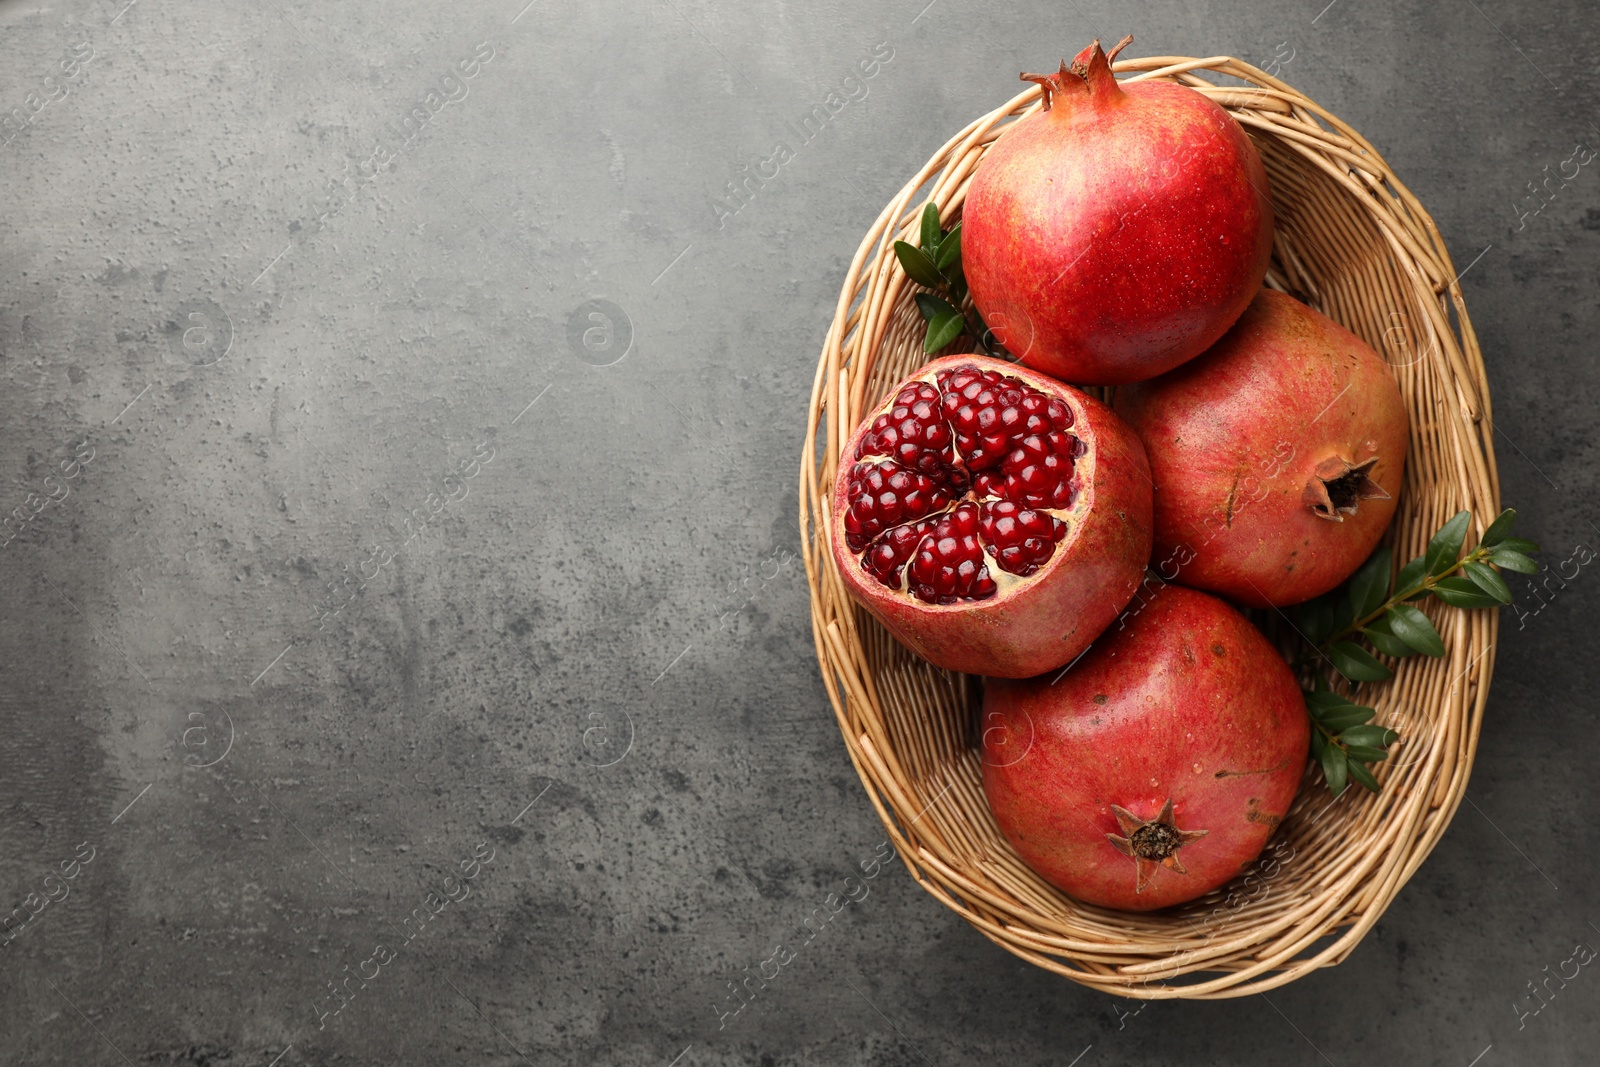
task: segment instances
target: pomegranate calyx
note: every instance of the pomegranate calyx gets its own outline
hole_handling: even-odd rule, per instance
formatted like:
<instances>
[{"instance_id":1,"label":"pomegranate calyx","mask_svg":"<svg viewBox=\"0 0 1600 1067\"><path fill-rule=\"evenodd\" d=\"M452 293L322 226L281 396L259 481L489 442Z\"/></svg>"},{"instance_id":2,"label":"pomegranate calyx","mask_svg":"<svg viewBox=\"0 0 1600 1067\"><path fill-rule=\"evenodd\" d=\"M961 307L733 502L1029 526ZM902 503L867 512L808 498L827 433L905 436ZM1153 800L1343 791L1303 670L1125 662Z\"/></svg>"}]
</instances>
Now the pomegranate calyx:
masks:
<instances>
[{"instance_id":1,"label":"pomegranate calyx","mask_svg":"<svg viewBox=\"0 0 1600 1067\"><path fill-rule=\"evenodd\" d=\"M1209 830L1181 830L1176 827L1173 812L1173 801L1169 796L1156 819L1144 820L1118 805L1112 805L1111 809L1124 835L1106 834L1107 840L1120 852L1136 861L1136 893L1142 893L1149 883L1157 866L1165 867L1179 874L1188 874L1177 854L1182 845L1207 835Z\"/></svg>"},{"instance_id":2,"label":"pomegranate calyx","mask_svg":"<svg viewBox=\"0 0 1600 1067\"><path fill-rule=\"evenodd\" d=\"M1059 72L1048 74L1031 74L1023 71L1019 76L1020 80L1034 82L1040 86L1043 96L1042 109L1047 112L1051 111L1054 103L1054 95L1058 92L1066 93L1075 87L1081 89L1086 88L1084 83L1080 77L1075 81L1069 81L1069 76L1076 77L1076 73L1068 68L1066 61L1062 59Z\"/></svg>"},{"instance_id":3,"label":"pomegranate calyx","mask_svg":"<svg viewBox=\"0 0 1600 1067\"><path fill-rule=\"evenodd\" d=\"M1303 502L1316 516L1333 521L1342 522L1345 514L1353 515L1357 513L1360 500L1368 499L1389 499L1389 494L1368 476L1380 457L1374 456L1354 466L1340 457L1331 457L1319 463L1302 493Z\"/></svg>"},{"instance_id":4,"label":"pomegranate calyx","mask_svg":"<svg viewBox=\"0 0 1600 1067\"><path fill-rule=\"evenodd\" d=\"M1043 111L1051 111L1056 94L1077 93L1089 96L1114 94L1121 96L1121 91L1111 70L1111 64L1119 52L1134 40L1131 34L1125 36L1109 53L1103 52L1098 38L1076 56L1070 66L1063 58L1058 72L1047 74L1022 73L1019 79L1039 84L1043 92Z\"/></svg>"}]
</instances>

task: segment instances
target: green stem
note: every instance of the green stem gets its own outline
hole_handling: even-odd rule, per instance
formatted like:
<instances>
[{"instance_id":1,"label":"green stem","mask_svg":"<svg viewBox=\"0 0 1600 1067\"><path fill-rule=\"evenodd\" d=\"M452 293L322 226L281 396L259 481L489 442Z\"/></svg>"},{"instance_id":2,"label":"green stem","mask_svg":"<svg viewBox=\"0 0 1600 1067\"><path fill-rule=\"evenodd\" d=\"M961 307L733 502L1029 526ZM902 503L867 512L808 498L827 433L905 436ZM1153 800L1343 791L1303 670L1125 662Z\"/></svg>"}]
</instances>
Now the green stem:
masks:
<instances>
[{"instance_id":1,"label":"green stem","mask_svg":"<svg viewBox=\"0 0 1600 1067\"><path fill-rule=\"evenodd\" d=\"M993 350L984 342L984 336L987 331L978 328L974 314L964 306L964 301L956 298L949 283L945 282L937 291L938 295L962 314L965 332L973 338L983 355L993 355Z\"/></svg>"},{"instance_id":2,"label":"green stem","mask_svg":"<svg viewBox=\"0 0 1600 1067\"><path fill-rule=\"evenodd\" d=\"M1476 548L1460 559L1446 571L1436 575L1425 575L1417 585L1393 595L1378 608L1367 616L1354 622L1335 634L1318 647L1318 652L1325 652L1332 645L1361 631L1367 626L1381 618L1393 607L1422 592L1430 591L1440 580L1457 574L1467 562L1480 562L1488 556L1488 549Z\"/></svg>"},{"instance_id":3,"label":"green stem","mask_svg":"<svg viewBox=\"0 0 1600 1067\"><path fill-rule=\"evenodd\" d=\"M963 309L963 315L967 331L974 339L983 354L992 356L994 353L984 338L987 331L977 327L972 317Z\"/></svg>"}]
</instances>

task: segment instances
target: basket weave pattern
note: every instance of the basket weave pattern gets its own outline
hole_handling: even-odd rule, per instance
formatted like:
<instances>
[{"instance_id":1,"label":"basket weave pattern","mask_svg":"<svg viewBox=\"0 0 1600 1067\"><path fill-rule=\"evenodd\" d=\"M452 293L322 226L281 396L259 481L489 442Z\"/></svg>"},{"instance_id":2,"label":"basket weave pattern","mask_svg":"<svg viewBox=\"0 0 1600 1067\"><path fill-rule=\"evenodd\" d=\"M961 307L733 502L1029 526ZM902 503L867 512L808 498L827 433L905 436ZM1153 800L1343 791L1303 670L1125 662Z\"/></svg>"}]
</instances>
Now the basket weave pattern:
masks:
<instances>
[{"instance_id":1,"label":"basket weave pattern","mask_svg":"<svg viewBox=\"0 0 1600 1067\"><path fill-rule=\"evenodd\" d=\"M1395 663L1395 678L1357 695L1403 736L1388 762L1374 765L1382 793L1352 787L1332 802L1317 770L1308 769L1295 803L1254 871L1192 903L1157 913L1127 914L1079 904L1026 868L996 827L983 797L977 739L981 681L934 668L899 645L846 595L827 545L832 487L843 442L893 385L926 361L914 290L891 251L895 238L915 243L921 205L935 200L947 228L959 217L971 177L983 155L1010 122L1041 107L1036 85L955 135L881 213L850 265L817 371L801 465L800 510L815 640L825 686L856 770L914 879L986 936L1023 959L1087 985L1126 997L1216 999L1265 991L1346 958L1434 846L1464 795L1492 670L1498 613L1427 608L1447 646L1444 658L1413 657ZM1120 75L1188 84L1229 110L1251 136L1267 169L1278 226L1268 284L1299 296L1363 338L1390 361L1411 416L1411 442L1396 519L1386 539L1400 562L1420 553L1432 532L1463 507L1472 511L1477 532L1499 511L1487 382L1455 273L1432 219L1361 136L1288 85L1234 58L1155 57L1118 62ZM1247 84L1218 86L1199 71L1227 76Z\"/></svg>"}]
</instances>

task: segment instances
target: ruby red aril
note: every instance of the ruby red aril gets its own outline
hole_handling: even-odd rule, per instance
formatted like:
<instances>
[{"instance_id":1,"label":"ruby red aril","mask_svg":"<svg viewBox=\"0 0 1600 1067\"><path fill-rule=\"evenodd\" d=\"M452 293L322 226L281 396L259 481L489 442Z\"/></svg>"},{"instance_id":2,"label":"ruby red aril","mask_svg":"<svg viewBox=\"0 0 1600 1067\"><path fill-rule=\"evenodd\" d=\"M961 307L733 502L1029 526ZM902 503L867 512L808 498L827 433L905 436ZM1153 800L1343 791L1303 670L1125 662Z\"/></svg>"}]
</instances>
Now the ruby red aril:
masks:
<instances>
[{"instance_id":1,"label":"ruby red aril","mask_svg":"<svg viewBox=\"0 0 1600 1067\"><path fill-rule=\"evenodd\" d=\"M1096 41L1054 75L1022 75L1044 88L1043 109L1018 120L999 137L978 166L962 211L962 263L973 301L998 341L1023 363L1067 382L1115 385L1150 378L1195 357L1220 337L1245 309L1264 278L1273 242L1273 217L1264 167L1243 129L1225 110L1194 89L1166 81L1117 82L1109 63L1128 38L1107 56Z\"/></svg>"},{"instance_id":2,"label":"ruby red aril","mask_svg":"<svg viewBox=\"0 0 1600 1067\"><path fill-rule=\"evenodd\" d=\"M982 715L983 786L998 826L1026 863L1041 876L1082 903L1143 912L1191 900L1235 878L1254 861L1288 810L1306 767L1311 729L1298 684L1277 650L1238 612L1214 597L1178 586L1165 586L1133 607L1067 671L1028 680L987 679Z\"/></svg>"},{"instance_id":3,"label":"ruby red aril","mask_svg":"<svg viewBox=\"0 0 1600 1067\"><path fill-rule=\"evenodd\" d=\"M1151 484L1139 440L1105 405L1069 386L1010 364L980 356L961 355L935 360L892 390L885 402L859 427L844 451L834 489L832 548L847 590L903 642L937 666L972 673L1022 677L1060 666L1081 652L1133 596L1149 555Z\"/></svg>"}]
</instances>

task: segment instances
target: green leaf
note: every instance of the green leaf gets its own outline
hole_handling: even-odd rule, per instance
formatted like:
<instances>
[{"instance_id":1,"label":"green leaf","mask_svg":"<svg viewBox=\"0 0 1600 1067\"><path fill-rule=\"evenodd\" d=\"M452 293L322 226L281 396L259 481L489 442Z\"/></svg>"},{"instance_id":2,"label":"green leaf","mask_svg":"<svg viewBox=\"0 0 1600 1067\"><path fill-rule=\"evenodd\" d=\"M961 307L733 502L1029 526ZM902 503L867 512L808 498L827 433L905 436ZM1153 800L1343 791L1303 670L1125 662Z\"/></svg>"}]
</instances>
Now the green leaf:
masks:
<instances>
[{"instance_id":1,"label":"green leaf","mask_svg":"<svg viewBox=\"0 0 1600 1067\"><path fill-rule=\"evenodd\" d=\"M937 266L942 271L946 271L954 265L959 266L961 259L961 223L959 222L941 241L936 259Z\"/></svg>"},{"instance_id":2,"label":"green leaf","mask_svg":"<svg viewBox=\"0 0 1600 1067\"><path fill-rule=\"evenodd\" d=\"M1333 710L1346 707L1355 706L1348 698L1324 688L1312 690L1302 690L1303 696L1314 715L1322 711ZM1325 680L1319 676L1315 680L1320 686Z\"/></svg>"},{"instance_id":3,"label":"green leaf","mask_svg":"<svg viewBox=\"0 0 1600 1067\"><path fill-rule=\"evenodd\" d=\"M1352 764L1359 761L1364 763L1381 761L1387 758L1387 753L1384 749L1370 746L1349 744L1345 746L1347 755Z\"/></svg>"},{"instance_id":4,"label":"green leaf","mask_svg":"<svg viewBox=\"0 0 1600 1067\"><path fill-rule=\"evenodd\" d=\"M1430 575L1439 575L1449 570L1458 559L1471 515L1469 511L1463 510L1451 518L1430 540L1425 553L1427 570Z\"/></svg>"},{"instance_id":5,"label":"green leaf","mask_svg":"<svg viewBox=\"0 0 1600 1067\"><path fill-rule=\"evenodd\" d=\"M1320 761L1330 793L1337 798L1346 788L1349 764L1343 749L1335 745L1326 745L1321 753Z\"/></svg>"},{"instance_id":6,"label":"green leaf","mask_svg":"<svg viewBox=\"0 0 1600 1067\"><path fill-rule=\"evenodd\" d=\"M958 301L964 299L967 292L967 284L964 277L961 259L957 258L943 273L948 280L949 290Z\"/></svg>"},{"instance_id":7,"label":"green leaf","mask_svg":"<svg viewBox=\"0 0 1600 1067\"><path fill-rule=\"evenodd\" d=\"M915 300L925 321L930 322L939 315L945 313L959 314L958 310L947 301L937 296L926 293L916 293Z\"/></svg>"},{"instance_id":8,"label":"green leaf","mask_svg":"<svg viewBox=\"0 0 1600 1067\"><path fill-rule=\"evenodd\" d=\"M1537 574L1540 569L1539 564L1533 559L1519 551L1508 548L1503 544L1494 548L1489 557L1490 561L1504 569L1526 574Z\"/></svg>"},{"instance_id":9,"label":"green leaf","mask_svg":"<svg viewBox=\"0 0 1600 1067\"><path fill-rule=\"evenodd\" d=\"M1313 729L1311 732L1311 751L1312 757L1320 762L1326 744L1321 730Z\"/></svg>"},{"instance_id":10,"label":"green leaf","mask_svg":"<svg viewBox=\"0 0 1600 1067\"><path fill-rule=\"evenodd\" d=\"M1334 644L1329 650L1329 656L1335 669L1347 678L1356 681L1380 681L1392 677L1392 672L1364 649L1351 641L1342 641Z\"/></svg>"},{"instance_id":11,"label":"green leaf","mask_svg":"<svg viewBox=\"0 0 1600 1067\"><path fill-rule=\"evenodd\" d=\"M1387 598L1389 586L1391 563L1391 550L1386 547L1376 551L1356 573L1350 581L1350 597L1354 620L1363 619L1379 609Z\"/></svg>"},{"instance_id":12,"label":"green leaf","mask_svg":"<svg viewBox=\"0 0 1600 1067\"><path fill-rule=\"evenodd\" d=\"M1394 730L1378 725L1357 725L1344 730L1339 735L1339 740L1347 745L1356 745L1380 748L1385 748L1399 739L1399 734Z\"/></svg>"},{"instance_id":13,"label":"green leaf","mask_svg":"<svg viewBox=\"0 0 1600 1067\"><path fill-rule=\"evenodd\" d=\"M1463 568L1466 576L1483 591L1503 604L1511 604L1513 597L1512 592L1502 577L1492 568L1482 563L1468 561Z\"/></svg>"},{"instance_id":14,"label":"green leaf","mask_svg":"<svg viewBox=\"0 0 1600 1067\"><path fill-rule=\"evenodd\" d=\"M1395 594L1398 595L1414 588L1422 581L1426 571L1426 564L1425 557L1418 556L1406 563L1400 570L1396 577L1393 589Z\"/></svg>"},{"instance_id":15,"label":"green leaf","mask_svg":"<svg viewBox=\"0 0 1600 1067\"><path fill-rule=\"evenodd\" d=\"M1454 607L1466 609L1494 608L1499 606L1499 602L1482 591L1476 584L1465 578L1457 577L1442 578L1434 587L1433 592L1443 602Z\"/></svg>"},{"instance_id":16,"label":"green leaf","mask_svg":"<svg viewBox=\"0 0 1600 1067\"><path fill-rule=\"evenodd\" d=\"M1357 727L1371 719L1376 713L1374 709L1351 704L1337 710L1330 710L1314 716L1318 722L1335 734L1353 727Z\"/></svg>"},{"instance_id":17,"label":"green leaf","mask_svg":"<svg viewBox=\"0 0 1600 1067\"><path fill-rule=\"evenodd\" d=\"M1430 620L1416 606L1401 604L1390 608L1385 616L1391 631L1399 638L1418 651L1435 658L1443 656L1445 651L1442 641Z\"/></svg>"},{"instance_id":18,"label":"green leaf","mask_svg":"<svg viewBox=\"0 0 1600 1067\"><path fill-rule=\"evenodd\" d=\"M944 283L932 259L924 252L903 241L895 241L894 246L896 255L907 275L919 284L929 288L940 288Z\"/></svg>"},{"instance_id":19,"label":"green leaf","mask_svg":"<svg viewBox=\"0 0 1600 1067\"><path fill-rule=\"evenodd\" d=\"M1380 793L1380 786L1368 768L1359 762L1349 762L1348 769L1350 778L1354 780L1373 793Z\"/></svg>"},{"instance_id":20,"label":"green leaf","mask_svg":"<svg viewBox=\"0 0 1600 1067\"><path fill-rule=\"evenodd\" d=\"M1511 533L1516 516L1515 509L1507 508L1499 514L1486 530L1479 543L1482 547L1491 547L1504 541Z\"/></svg>"},{"instance_id":21,"label":"green leaf","mask_svg":"<svg viewBox=\"0 0 1600 1067\"><path fill-rule=\"evenodd\" d=\"M1392 632L1386 617L1374 621L1361 631L1379 652L1393 657L1402 658L1416 654L1416 650Z\"/></svg>"},{"instance_id":22,"label":"green leaf","mask_svg":"<svg viewBox=\"0 0 1600 1067\"><path fill-rule=\"evenodd\" d=\"M949 344L960 335L965 324L962 315L953 309L946 312L942 312L929 322L924 348L925 353L932 353Z\"/></svg>"},{"instance_id":23,"label":"green leaf","mask_svg":"<svg viewBox=\"0 0 1600 1067\"><path fill-rule=\"evenodd\" d=\"M1348 601L1342 589L1336 589L1302 604L1298 610L1299 628L1306 639L1312 646L1320 646L1337 631L1354 620L1349 614Z\"/></svg>"},{"instance_id":24,"label":"green leaf","mask_svg":"<svg viewBox=\"0 0 1600 1067\"><path fill-rule=\"evenodd\" d=\"M1542 551L1537 543L1530 540L1519 538L1506 538L1500 542L1498 547L1530 555Z\"/></svg>"},{"instance_id":25,"label":"green leaf","mask_svg":"<svg viewBox=\"0 0 1600 1067\"><path fill-rule=\"evenodd\" d=\"M935 202L929 201L925 206L921 218L921 226L920 241L921 249L932 255L936 255L942 239L943 233L940 224L940 214Z\"/></svg>"}]
</instances>

